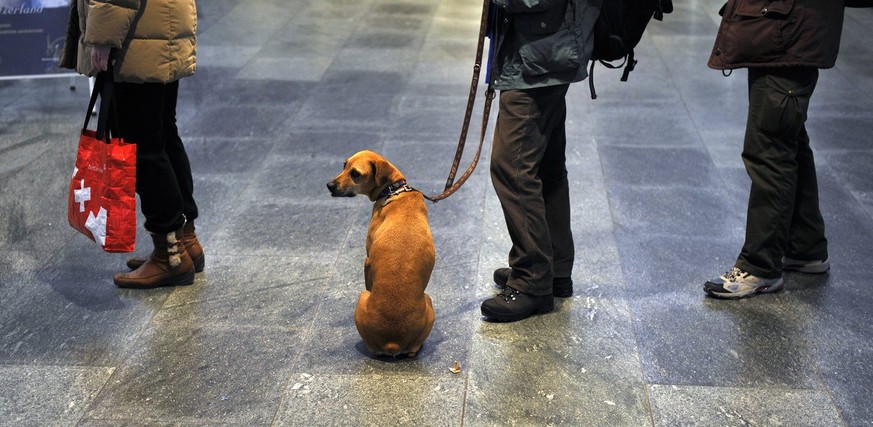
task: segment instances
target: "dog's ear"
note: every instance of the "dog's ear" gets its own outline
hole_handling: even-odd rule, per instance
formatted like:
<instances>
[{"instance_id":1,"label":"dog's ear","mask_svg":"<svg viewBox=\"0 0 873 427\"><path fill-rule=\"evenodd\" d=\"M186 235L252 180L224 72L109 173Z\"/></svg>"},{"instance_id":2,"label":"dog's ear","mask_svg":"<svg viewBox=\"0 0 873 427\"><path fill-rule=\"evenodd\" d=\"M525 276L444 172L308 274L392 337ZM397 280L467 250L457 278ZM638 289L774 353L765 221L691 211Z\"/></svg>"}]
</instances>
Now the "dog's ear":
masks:
<instances>
[{"instance_id":1,"label":"dog's ear","mask_svg":"<svg viewBox=\"0 0 873 427\"><path fill-rule=\"evenodd\" d=\"M380 189L387 184L388 184L387 163L384 159L375 159L370 162L372 171L372 175L374 184L374 189Z\"/></svg>"}]
</instances>

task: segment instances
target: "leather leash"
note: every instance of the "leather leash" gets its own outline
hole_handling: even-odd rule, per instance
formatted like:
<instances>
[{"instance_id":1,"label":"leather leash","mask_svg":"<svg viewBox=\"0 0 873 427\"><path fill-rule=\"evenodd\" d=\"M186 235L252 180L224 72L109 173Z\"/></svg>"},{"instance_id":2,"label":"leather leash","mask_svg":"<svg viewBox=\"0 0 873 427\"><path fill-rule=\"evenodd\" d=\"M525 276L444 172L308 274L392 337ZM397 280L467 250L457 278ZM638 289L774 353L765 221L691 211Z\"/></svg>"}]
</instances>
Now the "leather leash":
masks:
<instances>
[{"instance_id":1,"label":"leather leash","mask_svg":"<svg viewBox=\"0 0 873 427\"><path fill-rule=\"evenodd\" d=\"M494 90L489 83L486 93L479 144L475 156L467 169L455 183L454 179L463 154L476 96L486 35L488 24L490 0L484 0L478 43L470 90L459 142L446 184L442 193L431 196L424 195L424 197L434 203L446 198L459 189L474 171L478 163L485 137L492 101L495 96Z\"/></svg>"}]
</instances>

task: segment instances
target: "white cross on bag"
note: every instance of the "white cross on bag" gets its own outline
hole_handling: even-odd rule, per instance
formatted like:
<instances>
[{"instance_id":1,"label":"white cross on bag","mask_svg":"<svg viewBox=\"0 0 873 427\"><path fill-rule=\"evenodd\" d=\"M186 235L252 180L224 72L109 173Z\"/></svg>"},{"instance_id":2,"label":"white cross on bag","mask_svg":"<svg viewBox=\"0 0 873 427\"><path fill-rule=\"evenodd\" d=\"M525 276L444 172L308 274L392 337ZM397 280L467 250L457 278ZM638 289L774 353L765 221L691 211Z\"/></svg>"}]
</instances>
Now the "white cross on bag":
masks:
<instances>
[{"instance_id":1,"label":"white cross on bag","mask_svg":"<svg viewBox=\"0 0 873 427\"><path fill-rule=\"evenodd\" d=\"M75 202L78 202L80 205L80 213L85 211L84 203L91 200L91 187L84 187L84 179L81 179L81 185L80 189L74 189Z\"/></svg>"}]
</instances>

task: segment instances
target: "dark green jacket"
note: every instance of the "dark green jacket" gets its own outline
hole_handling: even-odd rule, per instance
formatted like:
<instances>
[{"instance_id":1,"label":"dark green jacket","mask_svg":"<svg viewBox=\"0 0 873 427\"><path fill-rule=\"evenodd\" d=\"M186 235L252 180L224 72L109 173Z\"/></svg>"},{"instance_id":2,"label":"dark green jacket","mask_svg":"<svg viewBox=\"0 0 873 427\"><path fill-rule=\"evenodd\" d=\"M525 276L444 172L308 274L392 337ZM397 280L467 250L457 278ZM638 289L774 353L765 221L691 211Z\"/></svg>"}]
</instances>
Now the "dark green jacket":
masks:
<instances>
[{"instance_id":1,"label":"dark green jacket","mask_svg":"<svg viewBox=\"0 0 873 427\"><path fill-rule=\"evenodd\" d=\"M603 0L492 0L500 9L494 25L496 53L492 66L492 80L494 88L499 90L535 88L583 81L587 76L586 65L590 59L593 48L592 32Z\"/></svg>"}]
</instances>

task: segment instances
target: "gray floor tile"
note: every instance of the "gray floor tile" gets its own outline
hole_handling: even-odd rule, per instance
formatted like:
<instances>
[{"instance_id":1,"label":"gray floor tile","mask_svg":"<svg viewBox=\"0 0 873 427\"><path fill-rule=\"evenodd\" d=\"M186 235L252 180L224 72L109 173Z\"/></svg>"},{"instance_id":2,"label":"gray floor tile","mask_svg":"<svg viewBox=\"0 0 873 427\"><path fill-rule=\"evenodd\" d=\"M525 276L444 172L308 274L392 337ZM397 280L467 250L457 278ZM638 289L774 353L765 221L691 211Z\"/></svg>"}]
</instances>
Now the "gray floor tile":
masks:
<instances>
[{"instance_id":1,"label":"gray floor tile","mask_svg":"<svg viewBox=\"0 0 873 427\"><path fill-rule=\"evenodd\" d=\"M434 96L416 100L415 105L426 104L421 108L407 108L410 102L407 98L398 110L398 115L392 131L397 133L414 132L419 139L421 135L433 135L435 141L446 145L457 146L465 114L466 102L453 97L449 99ZM466 143L472 149L479 144L482 115L484 106L476 103L472 112ZM491 108L491 118L496 117L497 108ZM490 132L486 134L485 142L490 143ZM493 120L489 125L489 132L493 127ZM457 106L460 102L462 106Z\"/></svg>"},{"instance_id":2,"label":"gray floor tile","mask_svg":"<svg viewBox=\"0 0 873 427\"><path fill-rule=\"evenodd\" d=\"M72 131L68 135L54 134L44 134L21 140L2 151L2 160L7 166L0 167L2 182L0 186L0 248L10 248L37 259L47 257L58 248L57 242L66 242L73 234L66 220L66 192L70 184L70 178L75 160L78 141L78 131ZM51 171L38 179L34 179L41 171Z\"/></svg>"},{"instance_id":3,"label":"gray floor tile","mask_svg":"<svg viewBox=\"0 0 873 427\"><path fill-rule=\"evenodd\" d=\"M208 259L208 269L201 274L193 286L177 289L169 298L153 320L167 324L188 324L291 327L296 328L306 328L313 320L324 293L328 290L328 280L332 272L333 253L322 256L279 258L270 263L269 269L264 267L257 256L213 256Z\"/></svg>"},{"instance_id":4,"label":"gray floor tile","mask_svg":"<svg viewBox=\"0 0 873 427\"><path fill-rule=\"evenodd\" d=\"M873 192L863 192L857 193L855 195L859 202L865 209L870 216L873 217Z\"/></svg>"},{"instance_id":5,"label":"gray floor tile","mask_svg":"<svg viewBox=\"0 0 873 427\"><path fill-rule=\"evenodd\" d=\"M0 421L3 425L35 426L39 425L70 426L75 425L114 370L104 367L12 366L0 366Z\"/></svg>"},{"instance_id":6,"label":"gray floor tile","mask_svg":"<svg viewBox=\"0 0 873 427\"><path fill-rule=\"evenodd\" d=\"M211 242L211 252L219 254L252 255L275 257L302 255L320 252L325 248L336 247L346 236L349 223L348 217L343 214L349 210L344 206L318 204L312 205L279 201L261 200L248 196L238 199L237 205L242 207L234 210L223 227L217 231Z\"/></svg>"},{"instance_id":7,"label":"gray floor tile","mask_svg":"<svg viewBox=\"0 0 873 427\"><path fill-rule=\"evenodd\" d=\"M223 327L156 324L143 333L124 365L118 368L84 416L88 419L113 421L131 419L153 422L181 421L185 420L256 425L267 425L273 417L290 374L286 366L297 356L293 349L299 346L302 332L291 329L256 327Z\"/></svg>"},{"instance_id":8,"label":"gray floor tile","mask_svg":"<svg viewBox=\"0 0 873 427\"><path fill-rule=\"evenodd\" d=\"M371 49L397 49L410 48L414 47L415 41L407 34L398 32L376 31L371 32L366 32L352 39L349 44L352 47L359 47ZM414 22L409 24L414 27L416 25ZM378 22L384 22L384 19L379 19ZM419 21L417 25L421 25Z\"/></svg>"},{"instance_id":9,"label":"gray floor tile","mask_svg":"<svg viewBox=\"0 0 873 427\"><path fill-rule=\"evenodd\" d=\"M199 45L235 45L258 46L269 40L274 32L282 28L295 12L285 4L279 4L275 2L263 1L245 1L236 3L234 7L222 15L212 26L212 30L197 40ZM259 31L250 31L255 27Z\"/></svg>"},{"instance_id":10,"label":"gray floor tile","mask_svg":"<svg viewBox=\"0 0 873 427\"><path fill-rule=\"evenodd\" d=\"M387 424L404 425L427 425L462 426L462 405L465 387L465 375L453 376L446 367L444 376L405 376L373 374L369 375L295 374L273 426L282 426L379 426Z\"/></svg>"},{"instance_id":11,"label":"gray floor tile","mask_svg":"<svg viewBox=\"0 0 873 427\"><path fill-rule=\"evenodd\" d=\"M446 63L439 59L424 59L417 62L414 69L409 83L417 87L423 85L451 85L463 88L469 88L470 83L472 76L472 69L474 62L474 56L470 60L459 66L446 69L442 66Z\"/></svg>"},{"instance_id":12,"label":"gray floor tile","mask_svg":"<svg viewBox=\"0 0 873 427\"><path fill-rule=\"evenodd\" d=\"M858 271L870 271L869 252L863 250L873 244L873 225L869 211L860 204L853 193L830 174L823 174L818 177L821 209L826 228L826 235L829 240L829 256L835 260L840 260L846 267Z\"/></svg>"},{"instance_id":13,"label":"gray floor tile","mask_svg":"<svg viewBox=\"0 0 873 427\"><path fill-rule=\"evenodd\" d=\"M0 339L0 360L5 364L41 364L114 366L121 360L143 328L172 290L164 289L142 292L116 288L112 282L116 254L104 254L86 239L82 238L80 244L73 245L70 251L62 254L32 278L18 284L17 289L21 294L14 297L12 306L0 313L0 327L4 332Z\"/></svg>"},{"instance_id":14,"label":"gray floor tile","mask_svg":"<svg viewBox=\"0 0 873 427\"><path fill-rule=\"evenodd\" d=\"M756 389L663 385L651 385L650 390L656 426L700 426L704 425L735 426L764 425L821 426L827 425L835 426L844 424L829 397L827 391L810 389L772 389L762 388Z\"/></svg>"},{"instance_id":15,"label":"gray floor tile","mask_svg":"<svg viewBox=\"0 0 873 427\"><path fill-rule=\"evenodd\" d=\"M642 149L649 147L676 146L693 146L698 139L696 130L692 121L680 119L687 115L685 108L676 98L654 102L649 100L635 90L633 96L642 98L631 103L627 102L627 95L618 100L606 99L598 99L590 112L595 121L590 129L584 131L594 136L600 145L616 145L638 147ZM639 158L646 158L643 154Z\"/></svg>"},{"instance_id":16,"label":"gray floor tile","mask_svg":"<svg viewBox=\"0 0 873 427\"><path fill-rule=\"evenodd\" d=\"M275 133L295 110L294 104L279 108L273 108L269 106L227 106L207 107L202 109L188 122L187 127L198 129L200 134L208 138L268 138L273 137Z\"/></svg>"},{"instance_id":17,"label":"gray floor tile","mask_svg":"<svg viewBox=\"0 0 873 427\"><path fill-rule=\"evenodd\" d=\"M873 160L873 153L865 151L826 151L822 153L819 153L819 157L823 158L840 181L851 191L864 192L869 192L873 191L873 182L866 173L866 168Z\"/></svg>"},{"instance_id":18,"label":"gray floor tile","mask_svg":"<svg viewBox=\"0 0 873 427\"><path fill-rule=\"evenodd\" d=\"M277 145L281 142L265 136L257 136L253 138L228 138L216 137L204 138L200 137L188 138L185 143L193 172L197 175L208 174L247 174L258 168L260 164L264 162L272 145Z\"/></svg>"},{"instance_id":19,"label":"gray floor tile","mask_svg":"<svg viewBox=\"0 0 873 427\"><path fill-rule=\"evenodd\" d=\"M615 186L609 188L609 198L616 227L632 235L647 234L674 236L715 238L726 238L742 234L745 226L746 201L738 202L727 200L723 191L717 188L662 187L634 186L622 187ZM736 209L726 209L726 206L739 207Z\"/></svg>"},{"instance_id":20,"label":"gray floor tile","mask_svg":"<svg viewBox=\"0 0 873 427\"><path fill-rule=\"evenodd\" d=\"M668 186L676 192L681 192L684 187L704 188L718 186L720 180L706 151L698 148L664 148L599 146L598 150L602 160L605 179L614 187L627 185L648 186Z\"/></svg>"},{"instance_id":21,"label":"gray floor tile","mask_svg":"<svg viewBox=\"0 0 873 427\"><path fill-rule=\"evenodd\" d=\"M333 53L341 48L355 30L354 26L348 25L348 21L342 16L338 15L332 18L328 17L313 19L298 18L290 21L279 30L273 34L270 40L263 44L263 50L273 55L291 56L302 53ZM351 11L355 9L352 4L346 3L345 9ZM311 4L310 10L322 6Z\"/></svg>"},{"instance_id":22,"label":"gray floor tile","mask_svg":"<svg viewBox=\"0 0 873 427\"><path fill-rule=\"evenodd\" d=\"M811 351L837 407L849 425L868 425L873 416L867 397L871 392L871 380L873 373L866 361L873 356L873 348L870 344L873 339L873 329L865 324L859 324L857 320L870 315L867 273L863 273L857 269L841 267L836 263L829 273L823 276L815 275L793 274L786 277L786 284L794 290L794 295L806 305L817 310L806 320L816 340L810 342Z\"/></svg>"},{"instance_id":23,"label":"gray floor tile","mask_svg":"<svg viewBox=\"0 0 873 427\"><path fill-rule=\"evenodd\" d=\"M389 126L392 114L398 102L398 97L391 95L373 95L363 99L351 99L347 102L337 104L335 100L327 98L310 98L303 106L298 120L309 121L341 129L351 127L367 129L383 129Z\"/></svg>"},{"instance_id":24,"label":"gray floor tile","mask_svg":"<svg viewBox=\"0 0 873 427\"><path fill-rule=\"evenodd\" d=\"M245 66L253 56L255 56L260 49L252 46L237 46L229 45L223 46L211 45L200 45L197 50L197 61L201 65L197 71L198 79L203 73L202 69L208 66L217 66L232 67L239 69Z\"/></svg>"},{"instance_id":25,"label":"gray floor tile","mask_svg":"<svg viewBox=\"0 0 873 427\"><path fill-rule=\"evenodd\" d=\"M292 58L256 57L241 68L237 77L241 79L278 81L307 82L315 82L319 81L333 61L333 57L311 53L306 55L299 54Z\"/></svg>"},{"instance_id":26,"label":"gray floor tile","mask_svg":"<svg viewBox=\"0 0 873 427\"><path fill-rule=\"evenodd\" d=\"M873 379L873 374L867 361L873 356L873 348L869 345L871 332L867 327L862 333L849 333L844 338L835 336L833 340L824 340L819 345L820 349L816 353L818 358L821 371L833 400L839 412L849 425L856 426L870 425L873 418L873 410L870 406L868 397L873 391L870 384ZM824 325L822 332L833 328ZM844 317L843 321L853 322L849 318Z\"/></svg>"},{"instance_id":27,"label":"gray floor tile","mask_svg":"<svg viewBox=\"0 0 873 427\"><path fill-rule=\"evenodd\" d=\"M339 173L345 160L359 151L368 150L381 153L384 143L382 134L378 132L365 132L358 130L340 130L328 128L318 129L294 129L274 142L273 155L295 157L306 163L315 159L327 161L324 171L325 176L332 177Z\"/></svg>"},{"instance_id":28,"label":"gray floor tile","mask_svg":"<svg viewBox=\"0 0 873 427\"><path fill-rule=\"evenodd\" d=\"M544 315L513 324L482 323L473 346L465 414L465 425L644 425L649 423L646 397L635 347L632 338L597 338L579 339L572 327L561 328L549 321L550 315Z\"/></svg>"},{"instance_id":29,"label":"gray floor tile","mask_svg":"<svg viewBox=\"0 0 873 427\"><path fill-rule=\"evenodd\" d=\"M13 301L17 301L18 297L26 297L22 293L18 292L19 288L24 287L33 281L33 277L37 269L38 261L32 257L15 250L4 249L0 249L0 311L4 311L12 307Z\"/></svg>"},{"instance_id":30,"label":"gray floor tile","mask_svg":"<svg viewBox=\"0 0 873 427\"><path fill-rule=\"evenodd\" d=\"M810 115L806 125L813 147L818 148L822 147L848 149L863 149L869 147L869 140L868 136L873 130L873 124L866 120L861 120L851 117L839 116L832 113L819 112L817 116Z\"/></svg>"}]
</instances>

